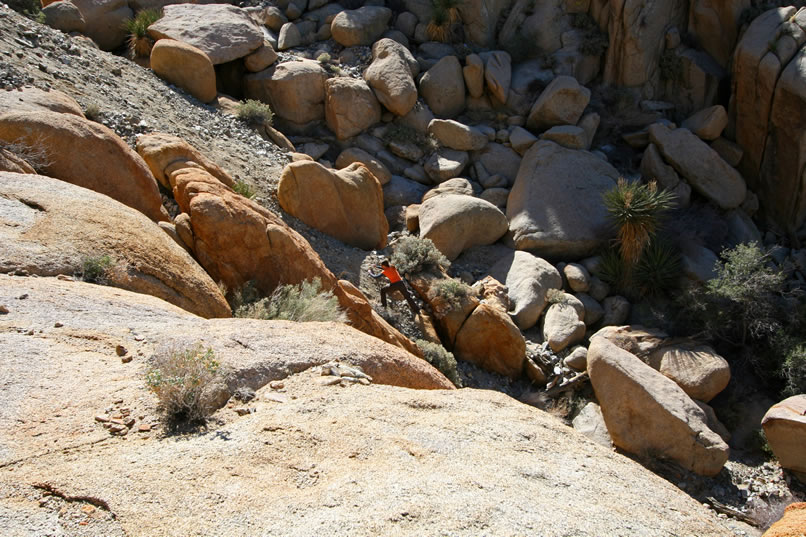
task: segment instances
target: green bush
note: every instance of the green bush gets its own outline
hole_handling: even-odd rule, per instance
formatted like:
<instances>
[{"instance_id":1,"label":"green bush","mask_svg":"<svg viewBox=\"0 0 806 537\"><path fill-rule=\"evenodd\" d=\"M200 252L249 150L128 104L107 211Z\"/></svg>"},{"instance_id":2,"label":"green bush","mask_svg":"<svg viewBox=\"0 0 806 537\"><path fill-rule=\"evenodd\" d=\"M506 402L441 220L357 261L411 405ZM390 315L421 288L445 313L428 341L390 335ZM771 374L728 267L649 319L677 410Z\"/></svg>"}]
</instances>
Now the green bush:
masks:
<instances>
[{"instance_id":1,"label":"green bush","mask_svg":"<svg viewBox=\"0 0 806 537\"><path fill-rule=\"evenodd\" d=\"M240 179L235 182L232 190L248 199L252 199L256 196L256 192L253 187L244 181Z\"/></svg>"},{"instance_id":2,"label":"green bush","mask_svg":"<svg viewBox=\"0 0 806 537\"><path fill-rule=\"evenodd\" d=\"M108 255L101 255L99 256L89 256L82 258L82 271L79 277L84 281L92 283L103 284L107 283L107 274L114 264L113 259Z\"/></svg>"},{"instance_id":3,"label":"green bush","mask_svg":"<svg viewBox=\"0 0 806 537\"><path fill-rule=\"evenodd\" d=\"M205 390L217 379L219 372L219 364L212 349L203 349L200 344L192 348L179 350L173 349L153 359L154 366L146 372L146 384L158 397L162 411L173 424L184 422L202 422L215 411Z\"/></svg>"},{"instance_id":4,"label":"green bush","mask_svg":"<svg viewBox=\"0 0 806 537\"><path fill-rule=\"evenodd\" d=\"M651 242L644 250L641 257L632 272L632 283L640 296L658 296L665 295L677 288L681 276L682 262L678 250L672 245L664 241L656 239Z\"/></svg>"},{"instance_id":5,"label":"green bush","mask_svg":"<svg viewBox=\"0 0 806 537\"><path fill-rule=\"evenodd\" d=\"M331 60L331 56L328 52L323 52L317 57L317 61L322 64L326 64L330 62Z\"/></svg>"},{"instance_id":6,"label":"green bush","mask_svg":"<svg viewBox=\"0 0 806 537\"><path fill-rule=\"evenodd\" d=\"M158 20L164 15L161 9L145 9L138 12L134 18L127 19L124 23L124 29L129 34L128 45L130 51L135 55L141 57L149 57L154 41L148 35L147 30L149 26Z\"/></svg>"},{"instance_id":7,"label":"green bush","mask_svg":"<svg viewBox=\"0 0 806 537\"><path fill-rule=\"evenodd\" d=\"M391 257L391 264L395 266L400 273L412 275L424 272L446 270L450 267L450 262L436 247L430 239L424 239L414 236L405 236L395 243L394 252Z\"/></svg>"},{"instance_id":8,"label":"green bush","mask_svg":"<svg viewBox=\"0 0 806 537\"><path fill-rule=\"evenodd\" d=\"M281 285L276 288L270 297L262 298L250 303L246 303L235 309L235 316L249 318L269 320L286 320L300 322L326 321L348 323L347 315L341 308L337 299L331 291L322 290L322 283L318 277L310 281L305 281L297 285Z\"/></svg>"},{"instance_id":9,"label":"green bush","mask_svg":"<svg viewBox=\"0 0 806 537\"><path fill-rule=\"evenodd\" d=\"M274 114L269 105L257 100L248 99L237 106L237 118L251 125L271 125L273 120Z\"/></svg>"},{"instance_id":10,"label":"green bush","mask_svg":"<svg viewBox=\"0 0 806 537\"><path fill-rule=\"evenodd\" d=\"M32 19L36 20L41 23L44 23L44 15L41 10L41 5L40 0L5 0L5 3L13 10Z\"/></svg>"},{"instance_id":11,"label":"green bush","mask_svg":"<svg viewBox=\"0 0 806 537\"><path fill-rule=\"evenodd\" d=\"M457 362L453 354L449 352L441 345L417 338L415 343L422 352L427 361L441 372L457 387L462 387L462 382L457 369Z\"/></svg>"},{"instance_id":12,"label":"green bush","mask_svg":"<svg viewBox=\"0 0 806 537\"><path fill-rule=\"evenodd\" d=\"M785 384L781 395L789 396L806 393L806 341L795 337L791 337L784 338L782 345L778 345L777 351L783 357L783 361L779 369L780 376Z\"/></svg>"},{"instance_id":13,"label":"green bush","mask_svg":"<svg viewBox=\"0 0 806 537\"><path fill-rule=\"evenodd\" d=\"M458 280L451 278L446 278L438 281L435 285L436 295L446 300L451 306L455 308L460 306L463 299L471 294L471 288L466 284Z\"/></svg>"}]
</instances>

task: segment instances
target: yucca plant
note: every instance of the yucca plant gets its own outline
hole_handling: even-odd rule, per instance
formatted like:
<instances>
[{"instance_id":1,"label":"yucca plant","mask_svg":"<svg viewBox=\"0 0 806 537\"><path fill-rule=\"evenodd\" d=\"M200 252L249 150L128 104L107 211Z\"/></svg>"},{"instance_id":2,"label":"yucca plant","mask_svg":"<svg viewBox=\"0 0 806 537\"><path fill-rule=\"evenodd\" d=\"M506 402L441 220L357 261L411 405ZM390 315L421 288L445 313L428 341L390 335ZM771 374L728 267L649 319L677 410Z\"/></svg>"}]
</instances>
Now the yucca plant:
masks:
<instances>
[{"instance_id":1,"label":"yucca plant","mask_svg":"<svg viewBox=\"0 0 806 537\"><path fill-rule=\"evenodd\" d=\"M461 23L461 19L458 7L461 3L461 0L432 0L432 17L426 28L428 36L431 40L447 43L454 40L455 35L455 31Z\"/></svg>"},{"instance_id":2,"label":"yucca plant","mask_svg":"<svg viewBox=\"0 0 806 537\"><path fill-rule=\"evenodd\" d=\"M679 252L674 246L663 240L652 240L644 250L632 273L632 282L642 296L657 296L675 288L679 280L682 263Z\"/></svg>"},{"instance_id":3,"label":"yucca plant","mask_svg":"<svg viewBox=\"0 0 806 537\"><path fill-rule=\"evenodd\" d=\"M621 256L628 270L634 267L638 262L645 248L656 233L660 214L673 206L674 194L664 190L658 190L656 181L652 181L645 185L638 182L629 182L623 178L619 178L617 186L604 194L604 202L608 212L618 228L617 239Z\"/></svg>"},{"instance_id":4,"label":"yucca plant","mask_svg":"<svg viewBox=\"0 0 806 537\"><path fill-rule=\"evenodd\" d=\"M124 28L129 33L128 46L131 53L137 57L149 57L155 41L149 37L147 31L149 26L161 18L163 14L161 10L157 9L145 9L138 12L134 18L128 19L124 22Z\"/></svg>"}]
</instances>

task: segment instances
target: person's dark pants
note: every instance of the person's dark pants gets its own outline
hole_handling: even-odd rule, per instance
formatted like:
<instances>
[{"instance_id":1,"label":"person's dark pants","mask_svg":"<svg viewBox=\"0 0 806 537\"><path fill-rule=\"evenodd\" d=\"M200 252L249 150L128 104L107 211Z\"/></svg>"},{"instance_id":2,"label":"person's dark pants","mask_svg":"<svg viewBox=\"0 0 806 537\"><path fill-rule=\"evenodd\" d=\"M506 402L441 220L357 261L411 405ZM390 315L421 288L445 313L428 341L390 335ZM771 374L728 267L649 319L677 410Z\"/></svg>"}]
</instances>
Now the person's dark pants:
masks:
<instances>
[{"instance_id":1,"label":"person's dark pants","mask_svg":"<svg viewBox=\"0 0 806 537\"><path fill-rule=\"evenodd\" d=\"M404 282L401 280L391 284L381 289L381 299L382 305L385 309L387 305L387 294L399 290L406 300L412 312L416 314L419 313L419 309L407 289Z\"/></svg>"}]
</instances>

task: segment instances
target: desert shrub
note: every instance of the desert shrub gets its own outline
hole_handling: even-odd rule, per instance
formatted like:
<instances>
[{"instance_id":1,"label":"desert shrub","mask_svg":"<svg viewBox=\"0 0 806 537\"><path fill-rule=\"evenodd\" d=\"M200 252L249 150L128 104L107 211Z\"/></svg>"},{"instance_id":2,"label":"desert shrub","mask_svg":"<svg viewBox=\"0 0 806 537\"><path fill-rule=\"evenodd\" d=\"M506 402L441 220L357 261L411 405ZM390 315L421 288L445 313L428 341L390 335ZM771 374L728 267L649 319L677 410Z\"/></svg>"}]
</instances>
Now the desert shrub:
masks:
<instances>
[{"instance_id":1,"label":"desert shrub","mask_svg":"<svg viewBox=\"0 0 806 537\"><path fill-rule=\"evenodd\" d=\"M257 100L248 99L237 106L237 118L251 125L263 125L261 124L271 125L274 115L270 105Z\"/></svg>"},{"instance_id":2,"label":"desert shrub","mask_svg":"<svg viewBox=\"0 0 806 537\"><path fill-rule=\"evenodd\" d=\"M427 361L441 372L457 387L462 387L462 382L457 369L457 362L453 354L447 350L441 345L421 339L417 339L415 343L422 352Z\"/></svg>"},{"instance_id":3,"label":"desert shrub","mask_svg":"<svg viewBox=\"0 0 806 537\"><path fill-rule=\"evenodd\" d=\"M138 12L134 18L127 19L124 23L124 28L129 35L128 42L129 49L135 56L142 57L149 57L155 41L148 36L147 30L149 26L161 18L163 14L161 10L157 9L145 9Z\"/></svg>"},{"instance_id":4,"label":"desert shrub","mask_svg":"<svg viewBox=\"0 0 806 537\"><path fill-rule=\"evenodd\" d=\"M654 240L646 247L634 268L632 272L632 284L640 296L658 296L666 294L675 289L680 279L682 263L679 251L670 243L660 240Z\"/></svg>"},{"instance_id":5,"label":"desert shrub","mask_svg":"<svg viewBox=\"0 0 806 537\"><path fill-rule=\"evenodd\" d=\"M428 35L431 40L446 43L455 41L460 39L461 25L461 19L458 7L462 4L461 0L431 0L432 8L432 15L426 29Z\"/></svg>"},{"instance_id":6,"label":"desert shrub","mask_svg":"<svg viewBox=\"0 0 806 537\"><path fill-rule=\"evenodd\" d=\"M234 316L268 320L286 320L298 322L327 321L347 323L347 314L342 310L337 299L331 291L322 289L322 283L318 277L312 280L303 282L297 285L281 285L276 288L270 297L261 298L252 302L247 302L236 309Z\"/></svg>"},{"instance_id":7,"label":"desert shrub","mask_svg":"<svg viewBox=\"0 0 806 537\"><path fill-rule=\"evenodd\" d=\"M391 262L401 273L412 275L424 272L446 270L450 267L450 262L436 247L430 239L424 239L414 236L405 236L396 242L394 252L391 257Z\"/></svg>"},{"instance_id":8,"label":"desert shrub","mask_svg":"<svg viewBox=\"0 0 806 537\"><path fill-rule=\"evenodd\" d=\"M568 303L568 299L566 293L561 289L552 289L547 290L546 299L547 303L552 304L564 304Z\"/></svg>"},{"instance_id":9,"label":"desert shrub","mask_svg":"<svg viewBox=\"0 0 806 537\"><path fill-rule=\"evenodd\" d=\"M463 299L471 293L471 288L466 284L458 280L451 278L447 278L439 281L435 284L435 289L437 296L441 297L447 301L452 307L459 307Z\"/></svg>"},{"instance_id":10,"label":"desert shrub","mask_svg":"<svg viewBox=\"0 0 806 537\"><path fill-rule=\"evenodd\" d=\"M684 68L682 58L676 54L674 50L665 50L662 54L659 61L660 73L662 79L671 82L682 82L684 79Z\"/></svg>"},{"instance_id":11,"label":"desert shrub","mask_svg":"<svg viewBox=\"0 0 806 537\"><path fill-rule=\"evenodd\" d=\"M41 23L44 23L44 15L41 10L41 5L40 0L6 0L5 3L13 10L32 19L36 20Z\"/></svg>"},{"instance_id":12,"label":"desert shrub","mask_svg":"<svg viewBox=\"0 0 806 537\"><path fill-rule=\"evenodd\" d=\"M38 139L32 143L27 143L20 140L12 142L6 142L0 141L0 149L3 149L13 154L28 163L36 172L41 172L47 168L51 163L50 153L47 148L44 142Z\"/></svg>"},{"instance_id":13,"label":"desert shrub","mask_svg":"<svg viewBox=\"0 0 806 537\"><path fill-rule=\"evenodd\" d=\"M317 61L322 64L326 64L330 62L331 60L331 56L328 52L323 52L317 57Z\"/></svg>"},{"instance_id":14,"label":"desert shrub","mask_svg":"<svg viewBox=\"0 0 806 537\"><path fill-rule=\"evenodd\" d=\"M84 109L84 114L87 119L97 122L101 117L102 112L99 105L93 102L88 104Z\"/></svg>"},{"instance_id":15,"label":"desert shrub","mask_svg":"<svg viewBox=\"0 0 806 537\"><path fill-rule=\"evenodd\" d=\"M256 192L253 187L244 181L240 179L235 182L232 190L248 199L255 198Z\"/></svg>"},{"instance_id":16,"label":"desert shrub","mask_svg":"<svg viewBox=\"0 0 806 537\"><path fill-rule=\"evenodd\" d=\"M103 284L107 283L107 274L114 264L113 259L108 255L98 255L94 256L87 256L82 258L82 269L79 277L84 281L92 283Z\"/></svg>"},{"instance_id":17,"label":"desert shrub","mask_svg":"<svg viewBox=\"0 0 806 537\"><path fill-rule=\"evenodd\" d=\"M783 396L789 396L806 393L806 341L793 336L783 337L782 342L778 346L778 352L783 358L782 362L779 369L779 374L785 384L782 391Z\"/></svg>"},{"instance_id":18,"label":"desert shrub","mask_svg":"<svg viewBox=\"0 0 806 537\"><path fill-rule=\"evenodd\" d=\"M607 34L602 32L595 20L588 13L579 13L570 15L570 22L572 27L582 32L582 42L579 49L582 54L590 56L600 56L605 52L609 45L609 39Z\"/></svg>"},{"instance_id":19,"label":"desert shrub","mask_svg":"<svg viewBox=\"0 0 806 537\"><path fill-rule=\"evenodd\" d=\"M161 410L171 423L191 422L202 422L216 410L206 396L205 390L216 380L219 373L219 364L212 349L203 349L201 345L186 349L172 349L153 358L153 366L146 372L146 384L158 397Z\"/></svg>"}]
</instances>

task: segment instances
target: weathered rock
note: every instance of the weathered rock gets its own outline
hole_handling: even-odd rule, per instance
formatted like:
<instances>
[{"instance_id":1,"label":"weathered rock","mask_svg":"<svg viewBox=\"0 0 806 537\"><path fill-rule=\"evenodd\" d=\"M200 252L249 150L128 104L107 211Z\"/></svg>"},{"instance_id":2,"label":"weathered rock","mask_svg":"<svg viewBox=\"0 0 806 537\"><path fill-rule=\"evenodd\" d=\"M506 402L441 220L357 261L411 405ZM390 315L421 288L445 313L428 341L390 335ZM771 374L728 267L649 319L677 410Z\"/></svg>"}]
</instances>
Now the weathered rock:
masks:
<instances>
[{"instance_id":1,"label":"weathered rock","mask_svg":"<svg viewBox=\"0 0 806 537\"><path fill-rule=\"evenodd\" d=\"M153 220L168 220L168 215L163 206L155 180L143 159L112 131L103 125L73 115L54 112L8 113L0 117L0 141L19 143L45 151L47 163L40 169L40 173L102 193L140 211Z\"/></svg>"},{"instance_id":2,"label":"weathered rock","mask_svg":"<svg viewBox=\"0 0 806 537\"><path fill-rule=\"evenodd\" d=\"M390 111L399 116L405 116L414 106L417 101L418 94L413 77L419 73L419 67L415 59L405 47L391 39L384 38L375 43L372 48L373 61L364 73L364 78L373 89L379 101Z\"/></svg>"},{"instance_id":3,"label":"weathered rock","mask_svg":"<svg viewBox=\"0 0 806 537\"><path fill-rule=\"evenodd\" d=\"M495 242L506 233L507 221L503 213L493 205L483 200L466 195L446 194L428 200L421 205L419 215L420 237L431 239L436 247L450 260L455 259L462 251L473 246L491 244Z\"/></svg>"},{"instance_id":4,"label":"weathered rock","mask_svg":"<svg viewBox=\"0 0 806 537\"><path fill-rule=\"evenodd\" d=\"M331 33L334 40L338 43L346 47L361 45L370 46L383 34L392 15L392 11L388 8L376 6L364 6L357 9L342 11L334 17L331 26Z\"/></svg>"},{"instance_id":5,"label":"weathered rock","mask_svg":"<svg viewBox=\"0 0 806 537\"><path fill-rule=\"evenodd\" d=\"M248 55L244 59L244 65L248 71L254 73L259 72L267 68L277 60L278 56L271 44L265 41L264 44Z\"/></svg>"},{"instance_id":6,"label":"weathered rock","mask_svg":"<svg viewBox=\"0 0 806 537\"><path fill-rule=\"evenodd\" d=\"M689 7L688 31L696 38L699 45L723 67L727 67L733 53L739 31L739 21L743 11L751 6L751 0L694 0Z\"/></svg>"},{"instance_id":7,"label":"weathered rock","mask_svg":"<svg viewBox=\"0 0 806 537\"><path fill-rule=\"evenodd\" d=\"M381 118L381 108L375 95L368 85L363 80L346 77L329 78L325 83L325 117L329 128L336 134L337 138L343 140L359 134L374 124L379 122Z\"/></svg>"},{"instance_id":8,"label":"weathered rock","mask_svg":"<svg viewBox=\"0 0 806 537\"><path fill-rule=\"evenodd\" d=\"M265 9L263 20L264 25L275 32L279 32L283 25L288 22L288 19L278 7L270 6Z\"/></svg>"},{"instance_id":9,"label":"weathered rock","mask_svg":"<svg viewBox=\"0 0 806 537\"><path fill-rule=\"evenodd\" d=\"M44 23L51 27L62 31L66 33L73 32L81 32L86 26L86 20L77 6L71 2L63 1L59 1L42 6L42 12L44 15Z\"/></svg>"},{"instance_id":10,"label":"weathered rock","mask_svg":"<svg viewBox=\"0 0 806 537\"><path fill-rule=\"evenodd\" d=\"M508 186L514 184L516 178L522 161L521 157L514 151L508 147L498 143L489 143L483 150L472 153L474 162L481 164L484 168L494 174L501 176L506 179L506 184L499 186Z\"/></svg>"},{"instance_id":11,"label":"weathered rock","mask_svg":"<svg viewBox=\"0 0 806 537\"><path fill-rule=\"evenodd\" d=\"M726 387L730 379L731 374L728 362L707 345L681 345L662 346L649 354L648 364L655 369L674 381L693 399L708 402Z\"/></svg>"},{"instance_id":12,"label":"weathered rock","mask_svg":"<svg viewBox=\"0 0 806 537\"><path fill-rule=\"evenodd\" d=\"M543 322L542 333L544 340L548 342L551 349L555 352L561 351L569 346L579 342L584 338L586 326L582 320L584 316L584 305L571 295L564 294L561 301L551 304L546 311Z\"/></svg>"},{"instance_id":13,"label":"weathered rock","mask_svg":"<svg viewBox=\"0 0 806 537\"><path fill-rule=\"evenodd\" d=\"M510 234L506 237L509 244L518 250L531 250L548 257L579 258L593 253L611 234L610 222L602 201L603 193L613 188L619 175L615 168L588 152L569 150L548 141L539 141L533 145L525 155L507 204L507 216L510 221Z\"/></svg>"},{"instance_id":14,"label":"weathered rock","mask_svg":"<svg viewBox=\"0 0 806 537\"><path fill-rule=\"evenodd\" d=\"M583 305L585 310L583 321L587 327L594 325L604 317L604 309L600 303L591 296L585 293L578 293L574 295Z\"/></svg>"},{"instance_id":15,"label":"weathered rock","mask_svg":"<svg viewBox=\"0 0 806 537\"><path fill-rule=\"evenodd\" d=\"M547 304L546 296L549 289L560 289L562 285L562 278L559 272L548 262L527 252L515 251L505 256L490 269L490 275L507 286L512 308L511 314L518 327L523 330L527 330L536 324Z\"/></svg>"},{"instance_id":16,"label":"weathered rock","mask_svg":"<svg viewBox=\"0 0 806 537\"><path fill-rule=\"evenodd\" d=\"M432 198L440 195L451 194L473 196L473 189L469 181L463 178L455 178L444 182L426 192L421 201L424 202Z\"/></svg>"},{"instance_id":17,"label":"weathered rock","mask_svg":"<svg viewBox=\"0 0 806 537\"><path fill-rule=\"evenodd\" d=\"M669 336L668 334L658 329L647 329L639 325L630 325L626 326L607 326L599 330L593 337L603 337L620 348L640 358L646 363L650 354L662 346Z\"/></svg>"},{"instance_id":18,"label":"weathered rock","mask_svg":"<svg viewBox=\"0 0 806 537\"><path fill-rule=\"evenodd\" d=\"M35 87L25 86L17 90L0 92L0 115L9 112L24 112L48 111L72 114L80 117L84 117L81 107L73 98L58 90L45 91Z\"/></svg>"},{"instance_id":19,"label":"weathered rock","mask_svg":"<svg viewBox=\"0 0 806 537\"><path fill-rule=\"evenodd\" d=\"M217 94L215 70L210 59L201 49L186 43L169 39L161 39L154 44L150 58L150 66L156 75L183 89L204 103L214 100Z\"/></svg>"},{"instance_id":20,"label":"weathered rock","mask_svg":"<svg viewBox=\"0 0 806 537\"><path fill-rule=\"evenodd\" d=\"M659 186L667 190L672 190L680 183L680 179L674 168L665 163L660 153L654 144L649 144L646 149L642 158L640 169L643 176L646 181L656 181Z\"/></svg>"},{"instance_id":21,"label":"weathered rock","mask_svg":"<svg viewBox=\"0 0 806 537\"><path fill-rule=\"evenodd\" d=\"M84 259L109 256L110 266L101 276L113 286L158 297L186 310L204 317L229 317L230 309L215 283L194 260L154 223L141 213L106 196L56 179L35 175L0 173L0 220L6 224L0 228L0 242L4 244L0 258L0 272L5 273L20 269L42 276L82 274Z\"/></svg>"},{"instance_id":22,"label":"weathered rock","mask_svg":"<svg viewBox=\"0 0 806 537\"><path fill-rule=\"evenodd\" d=\"M541 134L540 139L552 141L568 149L586 149L588 145L588 141L587 135L583 129L579 127L571 125L563 125L553 127Z\"/></svg>"},{"instance_id":23,"label":"weathered rock","mask_svg":"<svg viewBox=\"0 0 806 537\"><path fill-rule=\"evenodd\" d=\"M726 110L720 104L701 110L688 118L682 123L682 127L687 129L703 140L712 141L720 137L724 129L728 123L728 116Z\"/></svg>"},{"instance_id":24,"label":"weathered rock","mask_svg":"<svg viewBox=\"0 0 806 537\"><path fill-rule=\"evenodd\" d=\"M490 203L503 210L506 206L509 195L509 189L505 188L498 188L494 187L492 188L486 189L478 196L482 199Z\"/></svg>"},{"instance_id":25,"label":"weathered rock","mask_svg":"<svg viewBox=\"0 0 806 537\"><path fill-rule=\"evenodd\" d=\"M4 148L0 147L0 171L27 174L33 174L37 172L23 157L12 152Z\"/></svg>"},{"instance_id":26,"label":"weathered rock","mask_svg":"<svg viewBox=\"0 0 806 537\"><path fill-rule=\"evenodd\" d=\"M572 350L572 352L567 357L563 359L563 364L572 369L579 371L585 371L587 367L587 349L581 345Z\"/></svg>"},{"instance_id":27,"label":"weathered rock","mask_svg":"<svg viewBox=\"0 0 806 537\"><path fill-rule=\"evenodd\" d=\"M260 73L247 75L244 79L247 97L269 103L277 116L297 124L301 124L324 118L325 82L327 76L324 70L317 61L305 60L281 63Z\"/></svg>"},{"instance_id":28,"label":"weathered rock","mask_svg":"<svg viewBox=\"0 0 806 537\"><path fill-rule=\"evenodd\" d=\"M251 19L246 11L234 6L223 4L176 4L163 7L163 17L148 27L148 33L155 40L168 38L183 42L202 50L210 59L214 65L226 63L245 56L263 45L264 37L260 27Z\"/></svg>"},{"instance_id":29,"label":"weathered rock","mask_svg":"<svg viewBox=\"0 0 806 537\"><path fill-rule=\"evenodd\" d=\"M526 352L526 344L523 336L505 312L488 304L479 304L466 320L457 334L453 351L458 358L473 363L486 370L491 371L514 378L519 377L522 371Z\"/></svg>"},{"instance_id":30,"label":"weathered rock","mask_svg":"<svg viewBox=\"0 0 806 537\"><path fill-rule=\"evenodd\" d=\"M629 316L630 308L630 303L626 298L619 296L608 296L603 302L604 314L602 320L602 326L616 326L623 325Z\"/></svg>"},{"instance_id":31,"label":"weathered rock","mask_svg":"<svg viewBox=\"0 0 806 537\"><path fill-rule=\"evenodd\" d=\"M593 402L588 402L574 419L572 423L574 429L583 434L596 443L608 448L612 447L613 443L607 428L600 406Z\"/></svg>"},{"instance_id":32,"label":"weathered rock","mask_svg":"<svg viewBox=\"0 0 806 537\"><path fill-rule=\"evenodd\" d=\"M495 41L496 35L496 29L502 13L510 3L509 0L466 0L458 5L459 13L463 24L464 34L470 42L483 47L491 47Z\"/></svg>"},{"instance_id":33,"label":"weathered rock","mask_svg":"<svg viewBox=\"0 0 806 537\"><path fill-rule=\"evenodd\" d=\"M359 162L369 169L382 186L387 184L391 180L392 174L384 164L362 149L355 147L350 147L341 152L337 158L335 164L337 169L345 168L355 162Z\"/></svg>"},{"instance_id":34,"label":"weathered rock","mask_svg":"<svg viewBox=\"0 0 806 537\"><path fill-rule=\"evenodd\" d=\"M455 56L446 56L440 60L421 77L419 84L419 91L425 101L436 116L451 118L456 116L465 109L465 88L461 65Z\"/></svg>"},{"instance_id":35,"label":"weathered rock","mask_svg":"<svg viewBox=\"0 0 806 537\"><path fill-rule=\"evenodd\" d=\"M168 177L169 170L181 164L194 163L198 165L224 184L230 187L235 185L234 179L225 171L180 137L162 133L153 133L145 135L138 136L136 147L138 153L146 163L154 176L165 188L171 189Z\"/></svg>"},{"instance_id":36,"label":"weathered rock","mask_svg":"<svg viewBox=\"0 0 806 537\"><path fill-rule=\"evenodd\" d=\"M573 292L580 293L584 293L588 291L590 286L590 275L585 267L580 264L574 263L568 263L563 269L563 273L570 288Z\"/></svg>"},{"instance_id":37,"label":"weathered rock","mask_svg":"<svg viewBox=\"0 0 806 537\"><path fill-rule=\"evenodd\" d=\"M470 54L465 59L465 65L463 68L463 76L469 95L474 98L478 98L482 96L484 89L484 63L480 56L476 54Z\"/></svg>"},{"instance_id":38,"label":"weathered rock","mask_svg":"<svg viewBox=\"0 0 806 537\"><path fill-rule=\"evenodd\" d=\"M416 498L420 509L440 514L432 523L455 537L474 537L479 532L451 513L473 512L493 535L507 535L514 528L531 526L542 532L618 535L628 524L636 535L688 535L725 537L725 523L691 497L630 459L593 444L552 416L492 390L411 390L378 384L418 380L418 387L451 387L428 363L336 324L251 321L242 319L203 321L151 297L84 283L0 276L0 296L31 295L22 302L15 322L47 327L70 311L75 337L48 328L36 337L5 329L0 337L6 373L19 380L0 392L3 417L0 485L6 491L0 503L7 535L27 535L40 524L58 528L59 513L38 505L41 492L30 484L47 481L66 494L103 498L116 515L114 519L100 506L89 518L90 528L101 528L105 535L214 534L227 516L278 535L314 535L321 531L321 519L358 535L399 533L400 537L422 536L422 530L388 520L389 499L399 496L401 488ZM156 416L157 401L141 380L146 360L122 365L113 350L118 343L150 355L154 345L175 341L178 332L189 334L185 344L210 346L235 378L265 385L248 406L256 411L240 418L228 407L216 413L203 434L165 435ZM152 431L133 439L115 439L93 418L112 403L110 385L140 423L152 424ZM305 371L335 358L355 362L374 379L372 386L319 386L319 371ZM53 450L54 438L67 445L94 444L73 459ZM401 449L417 453L419 472L397 462ZM541 513L522 509L523 498L543 498ZM474 494L433 495L436 486ZM577 503L586 505L584 517L568 508ZM5 426L23 420L35 429ZM334 506L322 509L322 490ZM494 468L488 464L490 452L496 453ZM83 503L66 506L78 514ZM271 389L272 381L279 381L284 388ZM535 480L533 469L539 468L543 477ZM662 502L647 502L646 497L663 498ZM48 375L24 374L47 369ZM353 479L363 486L344 486ZM591 475L608 475L608 479L592 479ZM63 502L52 496L46 503ZM143 497L155 503L143 506Z\"/></svg>"},{"instance_id":39,"label":"weathered rock","mask_svg":"<svg viewBox=\"0 0 806 537\"><path fill-rule=\"evenodd\" d=\"M742 176L705 143L687 129L670 130L665 126L657 123L650 126L650 140L656 145L663 156L689 183L694 189L723 209L737 208L746 197L746 186Z\"/></svg>"},{"instance_id":40,"label":"weathered rock","mask_svg":"<svg viewBox=\"0 0 806 537\"><path fill-rule=\"evenodd\" d=\"M588 372L610 434L616 446L630 453L644 453L648 451L676 462L685 468L699 474L712 476L718 474L728 458L729 449L719 436L707 427L705 413L672 381L642 362L639 358L617 347L605 338L593 337L588 352Z\"/></svg>"},{"instance_id":41,"label":"weathered rock","mask_svg":"<svg viewBox=\"0 0 806 537\"><path fill-rule=\"evenodd\" d=\"M447 149L440 149L432 154L426 162L424 167L427 174L433 181L438 183L460 176L470 160L466 152Z\"/></svg>"},{"instance_id":42,"label":"weathered rock","mask_svg":"<svg viewBox=\"0 0 806 537\"><path fill-rule=\"evenodd\" d=\"M76 6L85 22L84 26L78 30L92 39L102 50L111 51L123 44L127 34L124 25L126 19L132 18L133 14L125 0L70 0Z\"/></svg>"},{"instance_id":43,"label":"weathered rock","mask_svg":"<svg viewBox=\"0 0 806 537\"><path fill-rule=\"evenodd\" d=\"M499 103L506 103L512 77L511 60L509 53L502 51L495 51L487 53L482 53L481 57L484 61L484 77L488 91Z\"/></svg>"},{"instance_id":44,"label":"weathered rock","mask_svg":"<svg viewBox=\"0 0 806 537\"><path fill-rule=\"evenodd\" d=\"M681 248L681 257L682 271L685 276L690 279L699 282L706 282L716 277L715 266L718 260L718 256L711 250L696 241L689 240L682 243Z\"/></svg>"},{"instance_id":45,"label":"weathered rock","mask_svg":"<svg viewBox=\"0 0 806 537\"><path fill-rule=\"evenodd\" d=\"M524 155L527 150L538 140L538 138L522 127L515 126L511 131L509 140L512 148L521 155Z\"/></svg>"},{"instance_id":46,"label":"weathered rock","mask_svg":"<svg viewBox=\"0 0 806 537\"><path fill-rule=\"evenodd\" d=\"M440 144L451 149L462 151L466 151L481 150L487 145L488 141L487 137L482 132L475 128L453 120L433 119L428 126L428 133L436 138Z\"/></svg>"},{"instance_id":47,"label":"weathered rock","mask_svg":"<svg viewBox=\"0 0 806 537\"><path fill-rule=\"evenodd\" d=\"M303 45L303 38L298 25L292 22L288 22L282 26L279 32L277 42L277 48L282 51Z\"/></svg>"},{"instance_id":48,"label":"weathered rock","mask_svg":"<svg viewBox=\"0 0 806 537\"><path fill-rule=\"evenodd\" d=\"M798 537L798 533L802 533L802 529L806 523L806 502L797 502L789 505L785 508L783 516L777 521L764 533L762 537Z\"/></svg>"},{"instance_id":49,"label":"weathered rock","mask_svg":"<svg viewBox=\"0 0 806 537\"><path fill-rule=\"evenodd\" d=\"M271 211L233 192L203 170L188 168L174 171L169 177L179 208L190 216L194 237L193 251L200 263L217 282L222 282L229 289L238 289L251 280L259 292L268 295L280 284L296 284L319 277L323 289L332 291L347 314L354 328L419 355L417 347L374 312L362 293L347 281L337 279L327 268L305 239L293 230Z\"/></svg>"},{"instance_id":50,"label":"weathered rock","mask_svg":"<svg viewBox=\"0 0 806 537\"><path fill-rule=\"evenodd\" d=\"M734 167L738 167L744 155L744 150L739 145L724 138L720 137L713 141L710 145L727 163Z\"/></svg>"},{"instance_id":51,"label":"weathered rock","mask_svg":"<svg viewBox=\"0 0 806 537\"><path fill-rule=\"evenodd\" d=\"M559 125L576 125L590 100L590 90L579 84L573 77L565 76L558 76L542 92L530 111L527 121L527 125L530 129L541 131Z\"/></svg>"},{"instance_id":52,"label":"weathered rock","mask_svg":"<svg viewBox=\"0 0 806 537\"><path fill-rule=\"evenodd\" d=\"M769 409L762 420L762 425L767 440L775 455L782 467L801 473L806 473L806 454L803 449L806 438L806 395L802 394L793 396L778 403Z\"/></svg>"},{"instance_id":53,"label":"weathered rock","mask_svg":"<svg viewBox=\"0 0 806 537\"><path fill-rule=\"evenodd\" d=\"M385 247L388 231L388 224L384 214L384 201L380 183L365 166L359 163L352 164L346 168L334 172L315 162L295 162L287 165L283 171L277 190L278 201L284 210L311 226L353 246L365 249L379 249Z\"/></svg>"},{"instance_id":54,"label":"weathered rock","mask_svg":"<svg viewBox=\"0 0 806 537\"><path fill-rule=\"evenodd\" d=\"M427 186L400 176L392 175L391 180L383 187L384 203L385 207L397 205L407 205L418 204L428 189Z\"/></svg>"}]
</instances>

